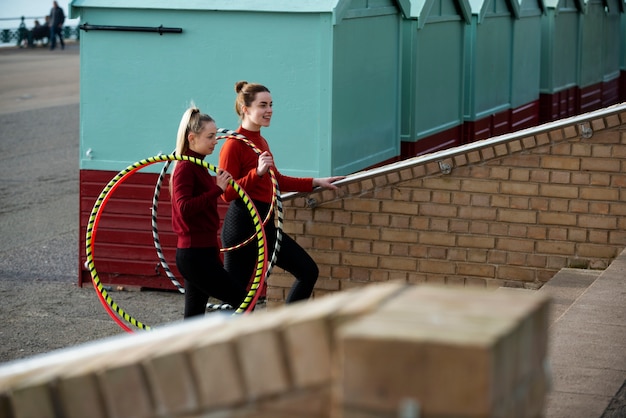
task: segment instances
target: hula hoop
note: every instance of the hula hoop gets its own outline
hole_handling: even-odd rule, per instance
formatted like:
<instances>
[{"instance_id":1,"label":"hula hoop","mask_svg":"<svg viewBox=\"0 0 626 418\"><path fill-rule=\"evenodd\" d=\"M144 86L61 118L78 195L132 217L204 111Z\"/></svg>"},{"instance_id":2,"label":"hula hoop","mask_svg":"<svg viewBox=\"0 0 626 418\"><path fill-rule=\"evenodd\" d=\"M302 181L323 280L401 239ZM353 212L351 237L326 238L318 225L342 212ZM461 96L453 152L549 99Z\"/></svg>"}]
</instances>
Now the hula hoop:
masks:
<instances>
[{"instance_id":1,"label":"hula hoop","mask_svg":"<svg viewBox=\"0 0 626 418\"><path fill-rule=\"evenodd\" d=\"M174 286L178 289L180 293L184 293L184 287L179 283L169 267L161 248L157 221L158 205L162 183L169 167L172 161L167 161L160 173L156 183L151 212L153 238L155 247L160 263L166 274ZM282 201L278 189L278 183L273 169L269 169L273 187L272 203L263 222L264 227L272 214L272 209L274 209L277 232L276 244L266 273L265 282L269 276L272 268L276 261L279 250L282 237L283 213ZM245 136L234 131L223 128L219 128L216 132L228 134L225 136L220 136L216 139L233 138L241 140L253 149L258 156L262 152ZM249 243L255 238L255 234L253 234L241 243L227 248L223 248L219 251L226 252L239 248ZM227 310L233 308L228 304L215 304L207 303L207 309L216 310Z\"/></svg>"},{"instance_id":2,"label":"hula hoop","mask_svg":"<svg viewBox=\"0 0 626 418\"><path fill-rule=\"evenodd\" d=\"M164 165L155 184L155 190L153 196L151 211L151 217L153 241L161 267L164 269L166 275L179 292L183 294L185 293L184 286L180 284L169 267L162 249L160 242L157 218L159 199L163 180L172 162L168 160ZM228 303L217 304L207 303L206 309L215 310L230 310L235 309Z\"/></svg>"},{"instance_id":3,"label":"hula hoop","mask_svg":"<svg viewBox=\"0 0 626 418\"><path fill-rule=\"evenodd\" d=\"M109 315L127 332L133 331L121 321L120 317L129 324L139 329L150 330L150 327L132 317L114 302L100 281L94 262L94 247L97 229L103 210L112 192L130 176L141 168L156 163L175 160L188 161L206 168L217 173L219 168L193 157L170 155L159 155L136 162L118 173L104 188L96 200L88 221L86 236L86 253L87 259L85 264L89 270L100 301ZM255 228L259 251L254 279L244 300L235 313L250 312L255 305L259 295L258 288L262 284L267 270L266 243L265 233L255 206L244 190L233 181L229 182L245 203L252 217Z\"/></svg>"},{"instance_id":4,"label":"hula hoop","mask_svg":"<svg viewBox=\"0 0 626 418\"><path fill-rule=\"evenodd\" d=\"M172 162L169 159L165 164L158 177L153 196L151 212L151 219L153 240L160 263L169 279L179 292L184 294L185 292L184 286L180 284L170 269L167 263L161 247L158 230L157 218L158 208L158 202L161 190L161 186L168 169Z\"/></svg>"}]
</instances>

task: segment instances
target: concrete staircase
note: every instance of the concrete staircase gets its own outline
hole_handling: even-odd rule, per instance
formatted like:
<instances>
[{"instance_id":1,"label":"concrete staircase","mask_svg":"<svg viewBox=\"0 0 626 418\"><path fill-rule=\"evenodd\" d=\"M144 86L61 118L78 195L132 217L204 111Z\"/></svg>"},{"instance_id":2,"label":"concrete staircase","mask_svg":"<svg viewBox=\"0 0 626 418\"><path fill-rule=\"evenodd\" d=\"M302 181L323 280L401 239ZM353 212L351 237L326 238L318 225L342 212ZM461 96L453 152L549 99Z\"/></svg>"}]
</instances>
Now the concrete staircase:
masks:
<instances>
[{"instance_id":1,"label":"concrete staircase","mask_svg":"<svg viewBox=\"0 0 626 418\"><path fill-rule=\"evenodd\" d=\"M550 322L549 356L552 369L552 388L546 403L545 418L593 418L626 417L626 404L623 393L626 381L626 253L622 252L606 270L600 271L564 268L539 290L552 297Z\"/></svg>"}]
</instances>

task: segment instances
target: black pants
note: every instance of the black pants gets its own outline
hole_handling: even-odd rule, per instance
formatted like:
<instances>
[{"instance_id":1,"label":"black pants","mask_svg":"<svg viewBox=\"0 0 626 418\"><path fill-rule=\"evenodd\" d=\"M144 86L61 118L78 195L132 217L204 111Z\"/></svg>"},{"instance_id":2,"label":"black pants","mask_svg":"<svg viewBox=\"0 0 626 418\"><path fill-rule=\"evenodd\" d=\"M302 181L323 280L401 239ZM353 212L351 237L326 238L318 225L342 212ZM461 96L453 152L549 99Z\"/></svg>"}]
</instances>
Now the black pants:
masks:
<instances>
[{"instance_id":1,"label":"black pants","mask_svg":"<svg viewBox=\"0 0 626 418\"><path fill-rule=\"evenodd\" d=\"M56 26L50 28L50 49L55 49L56 45L56 39L58 36L61 47L64 48L64 43L62 29L63 28Z\"/></svg>"},{"instance_id":2,"label":"black pants","mask_svg":"<svg viewBox=\"0 0 626 418\"><path fill-rule=\"evenodd\" d=\"M309 298L311 294L318 277L319 271L315 262L299 244L283 232L276 265L293 275L296 279L287 297L286 302L290 303ZM249 212L242 200L238 199L230 204L223 223L221 239L224 247L234 246L244 241L254 233L254 226ZM258 245L256 239L238 249L226 252L224 256L224 266L230 276L241 285L247 286L251 278L257 263L258 251ZM273 217L265 224L266 237L268 246L266 250L269 262L273 253L276 241L276 230ZM262 203L254 202L262 221L269 210L269 205Z\"/></svg>"},{"instance_id":3,"label":"black pants","mask_svg":"<svg viewBox=\"0 0 626 418\"><path fill-rule=\"evenodd\" d=\"M231 305L235 308L239 308L247 293L245 287L238 282L231 279L223 266L219 257L219 248L177 248L176 255L176 265L184 279L185 297L184 317L188 318L193 316L204 315L209 297L214 297Z\"/></svg>"}]
</instances>

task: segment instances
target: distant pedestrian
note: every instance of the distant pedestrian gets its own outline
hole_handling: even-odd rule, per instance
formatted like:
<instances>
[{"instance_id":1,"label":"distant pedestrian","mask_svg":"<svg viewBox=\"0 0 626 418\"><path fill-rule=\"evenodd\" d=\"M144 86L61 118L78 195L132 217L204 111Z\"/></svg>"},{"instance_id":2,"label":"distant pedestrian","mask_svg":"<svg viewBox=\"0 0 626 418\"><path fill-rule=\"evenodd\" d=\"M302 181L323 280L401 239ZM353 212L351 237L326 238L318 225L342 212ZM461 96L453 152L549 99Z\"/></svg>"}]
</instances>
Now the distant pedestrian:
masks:
<instances>
[{"instance_id":1,"label":"distant pedestrian","mask_svg":"<svg viewBox=\"0 0 626 418\"><path fill-rule=\"evenodd\" d=\"M62 32L63 25L65 20L65 15L63 9L58 5L57 1L53 1L53 6L50 12L50 18L49 22L50 26L50 50L54 50L56 46L56 41L57 35L62 49L64 49L64 42Z\"/></svg>"}]
</instances>

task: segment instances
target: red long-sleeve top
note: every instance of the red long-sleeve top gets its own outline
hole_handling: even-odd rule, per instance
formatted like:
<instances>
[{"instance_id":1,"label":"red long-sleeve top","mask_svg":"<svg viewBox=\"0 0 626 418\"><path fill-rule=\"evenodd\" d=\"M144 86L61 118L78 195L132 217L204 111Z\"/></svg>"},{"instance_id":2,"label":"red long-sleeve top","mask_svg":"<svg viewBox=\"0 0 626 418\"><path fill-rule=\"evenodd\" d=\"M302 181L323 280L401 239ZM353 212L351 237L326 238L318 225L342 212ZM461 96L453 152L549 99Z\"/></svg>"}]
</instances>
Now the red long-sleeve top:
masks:
<instances>
[{"instance_id":1,"label":"red long-sleeve top","mask_svg":"<svg viewBox=\"0 0 626 418\"><path fill-rule=\"evenodd\" d=\"M244 189L251 199L265 203L270 204L272 199L272 183L269 173L259 177L256 172L258 164L258 155L249 145L239 139L228 138L222 147L219 159L219 167L230 173L235 181ZM313 190L313 179L308 177L294 177L282 175L277 168L273 167L280 193L289 192L309 192ZM261 136L260 131L249 131L240 127L235 131L240 133L253 143L261 152L267 151L271 153L267 141ZM239 197L235 190L230 185L221 197L227 202L234 200Z\"/></svg>"},{"instance_id":2,"label":"red long-sleeve top","mask_svg":"<svg viewBox=\"0 0 626 418\"><path fill-rule=\"evenodd\" d=\"M172 187L170 192L172 197L172 227L178 237L177 248L218 247L217 233L219 228L220 220L217 208L217 199L222 194L222 190L216 183L215 179L206 168L188 161L177 161L172 180ZM185 154L203 160L205 156L190 150Z\"/></svg>"}]
</instances>

